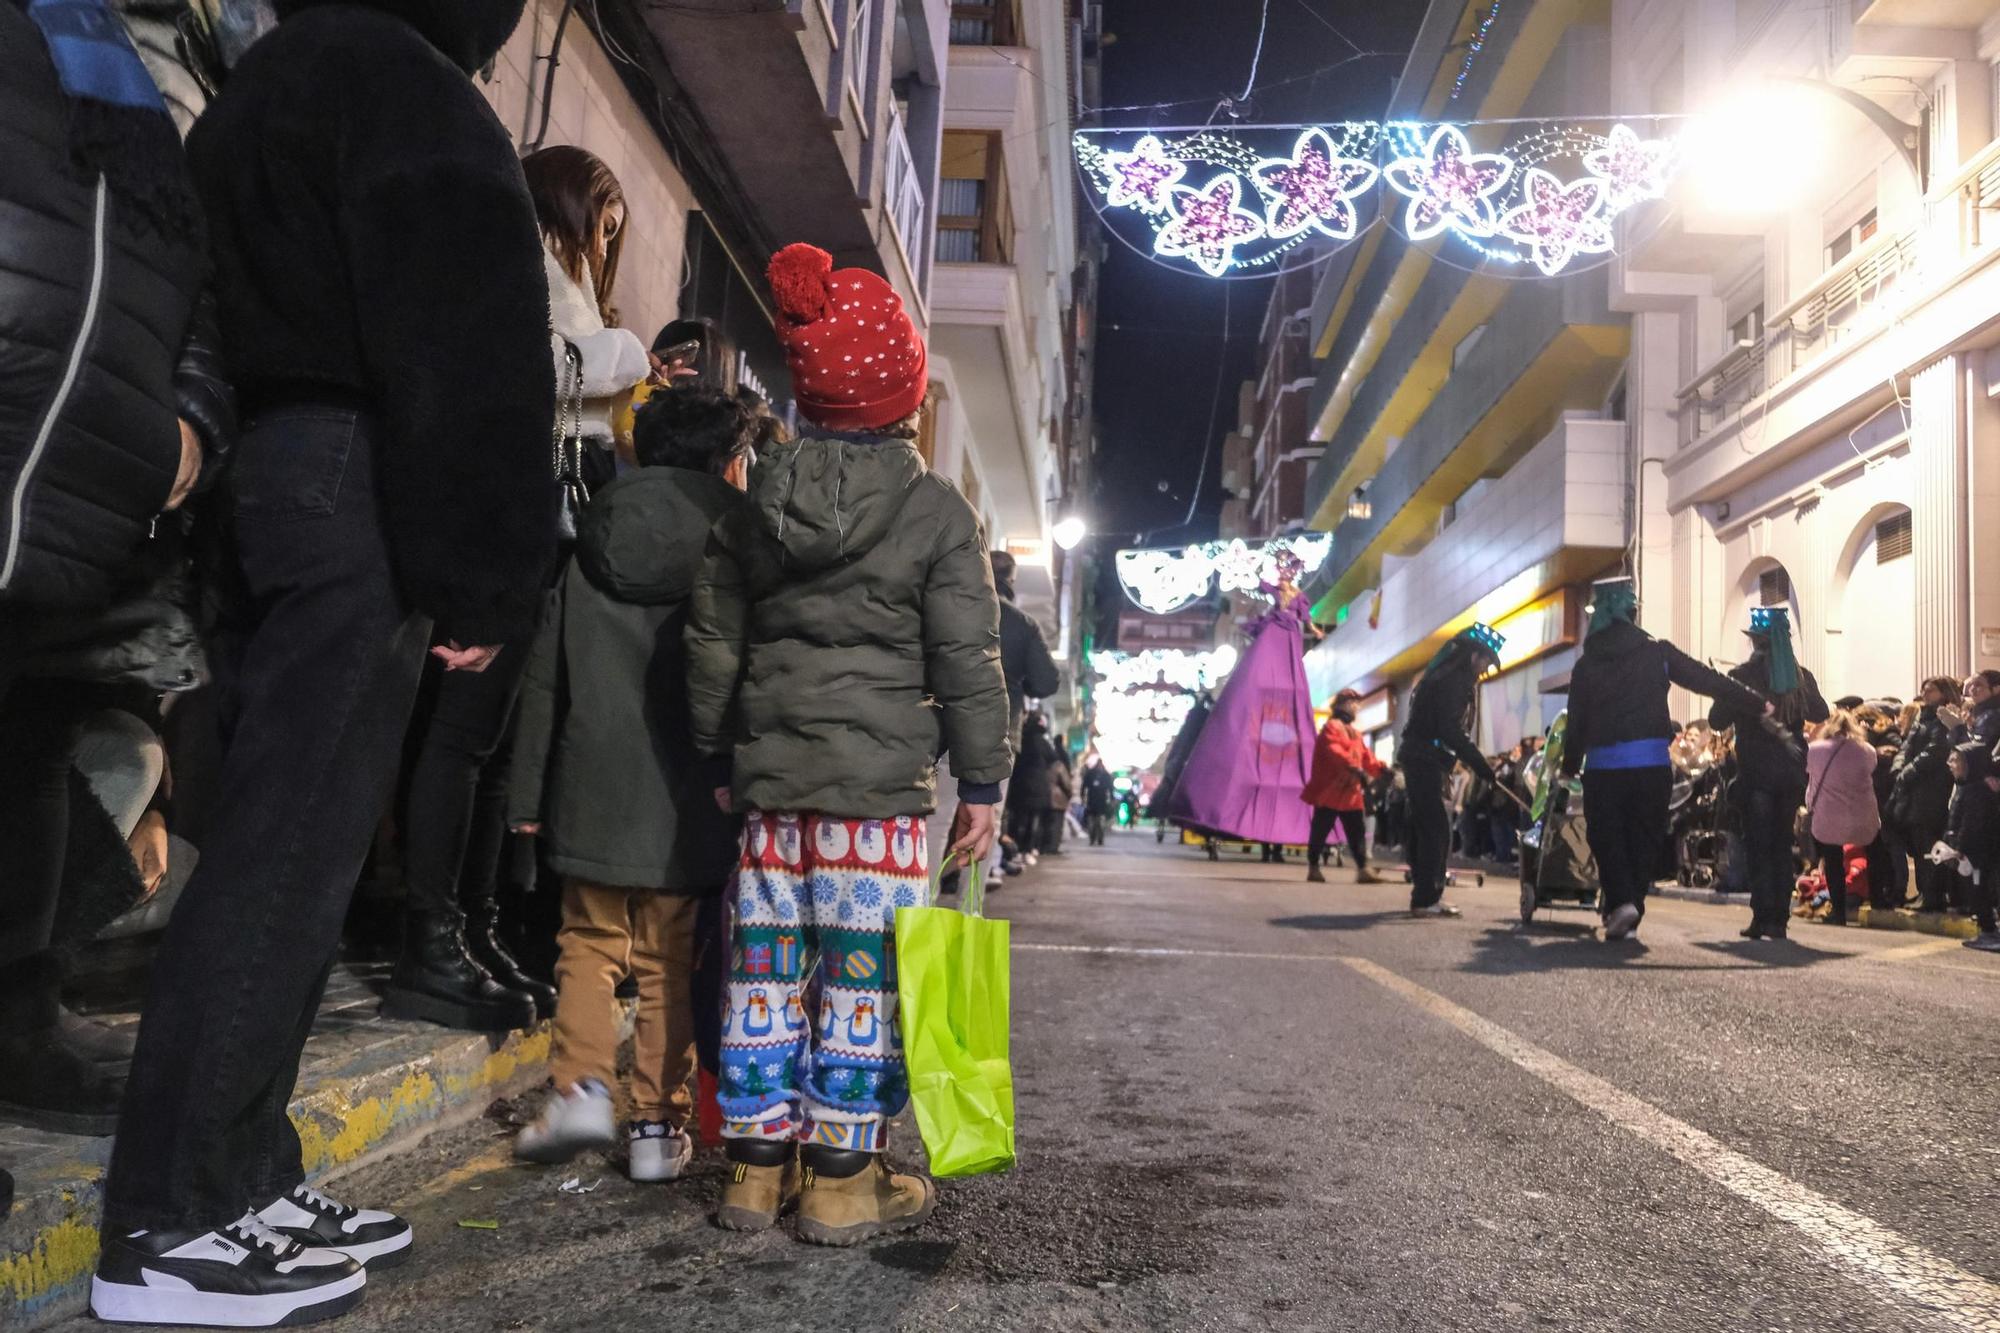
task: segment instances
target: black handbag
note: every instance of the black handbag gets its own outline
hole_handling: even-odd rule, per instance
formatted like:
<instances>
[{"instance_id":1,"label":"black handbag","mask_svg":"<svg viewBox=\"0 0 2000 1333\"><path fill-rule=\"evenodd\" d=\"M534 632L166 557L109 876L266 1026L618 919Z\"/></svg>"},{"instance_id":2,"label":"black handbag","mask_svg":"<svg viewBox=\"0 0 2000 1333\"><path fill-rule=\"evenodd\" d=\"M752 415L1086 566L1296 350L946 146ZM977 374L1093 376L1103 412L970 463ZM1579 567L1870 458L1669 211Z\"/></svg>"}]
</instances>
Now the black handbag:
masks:
<instances>
[{"instance_id":1,"label":"black handbag","mask_svg":"<svg viewBox=\"0 0 2000 1333\"><path fill-rule=\"evenodd\" d=\"M582 433L583 377L580 350L565 338L563 364L558 374L553 433L553 470L562 491L560 534L563 540L570 541L576 538L578 517L590 498L590 488L585 476Z\"/></svg>"}]
</instances>

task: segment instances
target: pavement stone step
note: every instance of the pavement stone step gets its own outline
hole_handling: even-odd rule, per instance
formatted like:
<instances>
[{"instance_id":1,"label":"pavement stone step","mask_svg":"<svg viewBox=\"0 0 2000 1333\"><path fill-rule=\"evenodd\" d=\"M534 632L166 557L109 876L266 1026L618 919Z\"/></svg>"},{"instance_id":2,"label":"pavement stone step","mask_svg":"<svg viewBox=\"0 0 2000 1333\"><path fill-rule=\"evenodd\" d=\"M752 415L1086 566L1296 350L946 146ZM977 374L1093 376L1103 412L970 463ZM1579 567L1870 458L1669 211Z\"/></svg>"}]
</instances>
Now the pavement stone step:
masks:
<instances>
[{"instance_id":1,"label":"pavement stone step","mask_svg":"<svg viewBox=\"0 0 2000 1333\"><path fill-rule=\"evenodd\" d=\"M301 1138L308 1176L319 1182L413 1143L440 1127L477 1116L494 1100L543 1078L551 1044L548 1025L498 1038L382 1019L376 999L388 968L384 965L342 965L331 980L302 1063L300 1090L289 1111ZM113 1141L45 1133L0 1124L0 1166L15 1175L16 1199L0 1230L0 1330L35 1330L83 1312L97 1255L103 1180ZM98 1016L101 1022L137 1021L130 1013Z\"/></svg>"}]
</instances>

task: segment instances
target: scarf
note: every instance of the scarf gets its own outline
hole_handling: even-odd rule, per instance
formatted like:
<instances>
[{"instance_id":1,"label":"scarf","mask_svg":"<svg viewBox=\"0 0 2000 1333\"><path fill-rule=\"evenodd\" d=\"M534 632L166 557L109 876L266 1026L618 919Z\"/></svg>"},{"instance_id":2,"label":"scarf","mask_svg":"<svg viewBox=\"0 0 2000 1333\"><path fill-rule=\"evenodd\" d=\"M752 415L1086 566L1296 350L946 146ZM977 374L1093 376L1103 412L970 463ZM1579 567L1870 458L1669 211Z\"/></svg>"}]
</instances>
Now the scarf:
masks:
<instances>
[{"instance_id":1,"label":"scarf","mask_svg":"<svg viewBox=\"0 0 2000 1333\"><path fill-rule=\"evenodd\" d=\"M39 30L68 103L71 158L89 176L103 175L112 194L131 209L133 220L171 242L198 247L203 243L200 215L184 163L180 141L163 100L118 17L106 0L25 0L24 13Z\"/></svg>"}]
</instances>

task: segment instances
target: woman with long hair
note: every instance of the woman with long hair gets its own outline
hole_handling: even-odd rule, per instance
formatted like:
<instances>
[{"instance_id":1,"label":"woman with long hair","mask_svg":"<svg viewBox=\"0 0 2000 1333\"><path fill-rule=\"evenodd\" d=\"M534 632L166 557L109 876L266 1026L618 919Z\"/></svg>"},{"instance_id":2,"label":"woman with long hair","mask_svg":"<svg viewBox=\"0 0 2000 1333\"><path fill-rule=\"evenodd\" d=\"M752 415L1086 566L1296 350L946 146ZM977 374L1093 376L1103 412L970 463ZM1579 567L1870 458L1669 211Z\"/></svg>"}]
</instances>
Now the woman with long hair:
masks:
<instances>
[{"instance_id":1,"label":"woman with long hair","mask_svg":"<svg viewBox=\"0 0 2000 1333\"><path fill-rule=\"evenodd\" d=\"M1825 874L1829 897L1828 925L1846 926L1848 902L1845 847L1872 845L1882 828L1874 785L1874 773L1877 755L1860 720L1847 709L1834 711L1807 752L1809 830Z\"/></svg>"},{"instance_id":2,"label":"woman with long hair","mask_svg":"<svg viewBox=\"0 0 2000 1333\"><path fill-rule=\"evenodd\" d=\"M1793 877L1796 866L1795 821L1807 789L1804 727L1826 721L1830 713L1811 672L1797 662L1793 647L1789 614L1785 608L1753 608L1748 633L1752 656L1728 675L1757 692L1771 707L1763 716L1732 700L1718 700L1709 713L1712 725L1735 727L1738 774L1732 793L1741 828L1754 916L1742 937L1783 939L1787 934Z\"/></svg>"},{"instance_id":3,"label":"woman with long hair","mask_svg":"<svg viewBox=\"0 0 2000 1333\"><path fill-rule=\"evenodd\" d=\"M525 973L498 938L498 867L505 842L505 759L501 752L530 655L526 642L509 645L486 672L442 675L431 711L420 720L421 742L409 782L404 825L407 908L404 948L385 998L385 1012L476 1031L510 1031L554 1012L555 988ZM568 459L565 531L573 535L576 503L615 471L608 455L616 399L648 376L650 367L642 340L616 325L612 298L628 217L622 188L601 159L567 144L536 151L522 163L543 240L558 394L582 399L574 420L559 402L559 421L580 443Z\"/></svg>"}]
</instances>

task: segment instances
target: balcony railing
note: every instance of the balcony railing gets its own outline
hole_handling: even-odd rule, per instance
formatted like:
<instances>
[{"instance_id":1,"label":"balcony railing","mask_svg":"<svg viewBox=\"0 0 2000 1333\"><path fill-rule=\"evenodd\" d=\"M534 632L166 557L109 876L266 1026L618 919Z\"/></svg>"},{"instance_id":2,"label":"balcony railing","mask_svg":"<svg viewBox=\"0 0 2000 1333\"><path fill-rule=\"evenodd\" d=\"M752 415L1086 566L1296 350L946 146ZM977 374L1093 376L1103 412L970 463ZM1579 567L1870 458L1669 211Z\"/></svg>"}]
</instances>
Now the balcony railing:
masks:
<instances>
[{"instance_id":1,"label":"balcony railing","mask_svg":"<svg viewBox=\"0 0 2000 1333\"><path fill-rule=\"evenodd\" d=\"M1019 25L1018 0L996 0L992 3L953 3L948 41L953 45L985 45L1012 46L1016 44Z\"/></svg>"},{"instance_id":2,"label":"balcony railing","mask_svg":"<svg viewBox=\"0 0 2000 1333\"><path fill-rule=\"evenodd\" d=\"M908 141L905 124L900 113L892 107L887 135L884 204L905 254L913 265L921 266L921 258L926 252L926 204L923 188Z\"/></svg>"},{"instance_id":3,"label":"balcony railing","mask_svg":"<svg viewBox=\"0 0 2000 1333\"><path fill-rule=\"evenodd\" d=\"M1727 418L1854 338L1876 330L1923 291L1951 282L1958 269L2000 244L2000 139L1995 140L1925 198L1918 224L1896 232L1879 234L1830 270L1789 305L1771 317L1761 337L1715 361L1679 392L1680 443L1684 447L1702 439Z\"/></svg>"},{"instance_id":4,"label":"balcony railing","mask_svg":"<svg viewBox=\"0 0 2000 1333\"><path fill-rule=\"evenodd\" d=\"M1830 353L1852 337L1875 328L1894 295L1916 274L1920 249L1920 230L1914 229L1878 236L1830 270L1788 306L1771 317L1759 337L1730 350L1679 391L1680 443L1685 447L1705 436L1718 424L1789 377Z\"/></svg>"}]
</instances>

